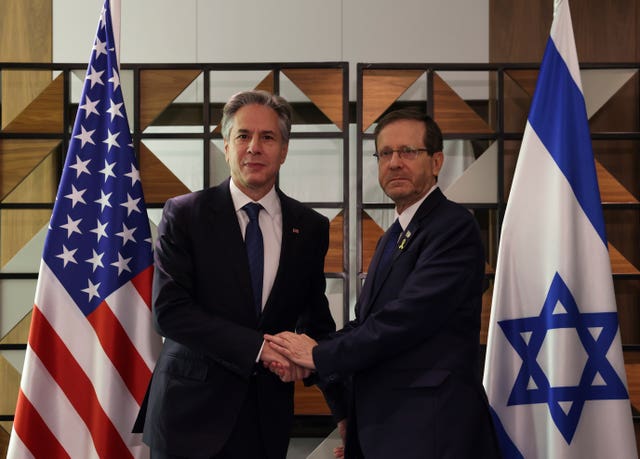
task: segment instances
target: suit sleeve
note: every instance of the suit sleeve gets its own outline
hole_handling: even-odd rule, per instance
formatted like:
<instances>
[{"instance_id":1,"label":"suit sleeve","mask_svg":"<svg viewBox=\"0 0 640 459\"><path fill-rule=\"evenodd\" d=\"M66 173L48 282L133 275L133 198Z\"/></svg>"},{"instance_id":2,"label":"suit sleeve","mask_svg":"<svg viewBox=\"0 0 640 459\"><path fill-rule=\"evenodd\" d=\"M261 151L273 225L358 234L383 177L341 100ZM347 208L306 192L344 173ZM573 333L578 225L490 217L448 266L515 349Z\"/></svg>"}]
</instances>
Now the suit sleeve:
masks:
<instances>
[{"instance_id":1,"label":"suit sleeve","mask_svg":"<svg viewBox=\"0 0 640 459\"><path fill-rule=\"evenodd\" d=\"M314 349L313 356L318 373L323 379L332 380L360 371L398 355L426 341L444 327L455 327L454 320L472 321L474 312L462 310L472 303L468 299L480 293L484 255L476 224L472 216L458 212L451 218L440 221L430 229L428 235L415 243L419 243L415 265L405 267L405 278L388 279L382 289L395 289L397 293L392 294L389 301L376 305L369 314L328 341L321 343Z\"/></svg>"},{"instance_id":2,"label":"suit sleeve","mask_svg":"<svg viewBox=\"0 0 640 459\"><path fill-rule=\"evenodd\" d=\"M315 226L316 231L312 239L313 243L311 247L312 256L309 257L309 263L313 263L310 287L308 291L305 313L301 316L296 326L296 333L305 333L317 341L325 340L335 332L335 324L330 311L325 293L326 285L324 270L324 264L329 242L329 224L327 218L322 218L321 222ZM313 375L303 382L307 386L316 384L322 392L335 420L339 421L345 418L347 413L346 392L347 387L343 381L330 382L321 380Z\"/></svg>"},{"instance_id":3,"label":"suit sleeve","mask_svg":"<svg viewBox=\"0 0 640 459\"><path fill-rule=\"evenodd\" d=\"M251 373L263 339L261 333L215 314L209 309L205 309L196 299L194 280L196 276L194 259L197 249L188 233L188 227L194 220L190 215L191 209L183 204L176 204L175 200L169 200L165 205L162 220L158 228L158 236L154 254L155 262L153 289L153 313L154 323L158 331L164 336L212 359L230 371L246 377ZM212 264L221 260L211 260Z\"/></svg>"},{"instance_id":4,"label":"suit sleeve","mask_svg":"<svg viewBox=\"0 0 640 459\"><path fill-rule=\"evenodd\" d=\"M310 264L309 288L306 293L305 309L297 321L296 328L296 333L304 333L318 341L326 338L335 331L335 324L330 311L325 293L326 287L326 281L324 271L324 264L329 242L329 224L327 219L323 217L314 226L314 233L308 245L310 251L306 262Z\"/></svg>"}]
</instances>

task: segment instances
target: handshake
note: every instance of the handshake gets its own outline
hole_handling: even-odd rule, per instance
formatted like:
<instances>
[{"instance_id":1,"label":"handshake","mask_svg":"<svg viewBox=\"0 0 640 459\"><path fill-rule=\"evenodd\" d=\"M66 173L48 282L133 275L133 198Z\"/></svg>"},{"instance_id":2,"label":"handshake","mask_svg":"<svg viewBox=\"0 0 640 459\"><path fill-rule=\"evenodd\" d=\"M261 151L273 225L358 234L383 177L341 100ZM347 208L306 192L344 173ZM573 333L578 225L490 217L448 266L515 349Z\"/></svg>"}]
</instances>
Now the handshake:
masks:
<instances>
[{"instance_id":1,"label":"handshake","mask_svg":"<svg viewBox=\"0 0 640 459\"><path fill-rule=\"evenodd\" d=\"M264 334L264 344L260 358L264 366L279 376L283 382L289 382L307 378L315 368L312 355L312 350L317 344L317 342L305 334L298 334L286 331L273 335Z\"/></svg>"}]
</instances>

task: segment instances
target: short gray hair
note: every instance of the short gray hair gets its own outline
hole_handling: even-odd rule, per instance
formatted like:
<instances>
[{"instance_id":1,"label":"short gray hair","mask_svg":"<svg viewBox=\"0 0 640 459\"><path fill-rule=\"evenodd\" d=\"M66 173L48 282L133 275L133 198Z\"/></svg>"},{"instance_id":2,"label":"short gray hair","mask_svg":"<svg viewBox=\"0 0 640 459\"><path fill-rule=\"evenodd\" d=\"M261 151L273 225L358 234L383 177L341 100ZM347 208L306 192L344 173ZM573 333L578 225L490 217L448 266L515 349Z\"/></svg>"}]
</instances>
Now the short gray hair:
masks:
<instances>
[{"instance_id":1,"label":"short gray hair","mask_svg":"<svg viewBox=\"0 0 640 459\"><path fill-rule=\"evenodd\" d=\"M261 90L251 90L237 93L230 98L223 108L223 115L221 123L221 130L224 140L228 142L235 115L239 109L245 106L254 104L266 106L274 110L278 117L278 123L282 137L285 143L289 141L292 121L292 110L290 105L283 97Z\"/></svg>"}]
</instances>

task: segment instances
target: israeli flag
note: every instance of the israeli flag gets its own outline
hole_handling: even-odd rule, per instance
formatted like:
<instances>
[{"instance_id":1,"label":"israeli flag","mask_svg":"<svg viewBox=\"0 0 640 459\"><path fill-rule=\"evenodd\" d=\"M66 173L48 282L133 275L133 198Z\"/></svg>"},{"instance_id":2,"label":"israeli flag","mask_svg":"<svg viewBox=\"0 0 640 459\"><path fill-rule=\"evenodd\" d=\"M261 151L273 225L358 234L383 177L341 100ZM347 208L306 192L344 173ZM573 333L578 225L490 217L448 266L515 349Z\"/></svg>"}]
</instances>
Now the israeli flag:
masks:
<instances>
[{"instance_id":1,"label":"israeli flag","mask_svg":"<svg viewBox=\"0 0 640 459\"><path fill-rule=\"evenodd\" d=\"M553 21L523 139L503 224L497 265L484 375L484 381L505 458L637 458L631 410L626 381L608 248L568 1L555 0Z\"/></svg>"}]
</instances>

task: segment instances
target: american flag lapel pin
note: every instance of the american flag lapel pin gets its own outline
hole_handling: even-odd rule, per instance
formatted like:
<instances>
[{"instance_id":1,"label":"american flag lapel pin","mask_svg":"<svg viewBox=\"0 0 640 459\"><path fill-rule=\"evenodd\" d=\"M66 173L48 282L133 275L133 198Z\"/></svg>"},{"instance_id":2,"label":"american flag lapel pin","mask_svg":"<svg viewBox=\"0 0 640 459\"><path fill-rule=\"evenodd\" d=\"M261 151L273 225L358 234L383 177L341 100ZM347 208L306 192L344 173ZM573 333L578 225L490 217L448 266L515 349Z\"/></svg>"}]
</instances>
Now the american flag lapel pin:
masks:
<instances>
[{"instance_id":1,"label":"american flag lapel pin","mask_svg":"<svg viewBox=\"0 0 640 459\"><path fill-rule=\"evenodd\" d=\"M294 227L293 229L292 227L292 233L295 234L299 234L300 232L300 230L299 229Z\"/></svg>"}]
</instances>

